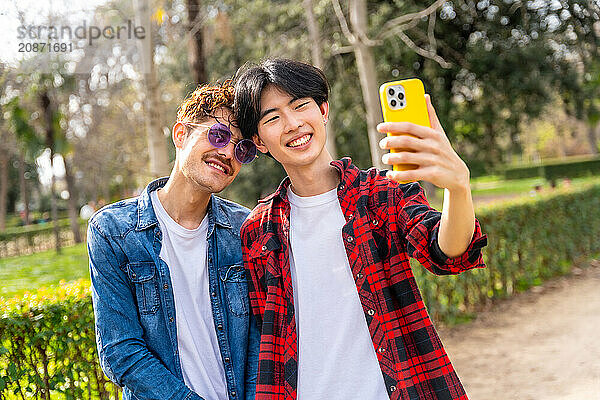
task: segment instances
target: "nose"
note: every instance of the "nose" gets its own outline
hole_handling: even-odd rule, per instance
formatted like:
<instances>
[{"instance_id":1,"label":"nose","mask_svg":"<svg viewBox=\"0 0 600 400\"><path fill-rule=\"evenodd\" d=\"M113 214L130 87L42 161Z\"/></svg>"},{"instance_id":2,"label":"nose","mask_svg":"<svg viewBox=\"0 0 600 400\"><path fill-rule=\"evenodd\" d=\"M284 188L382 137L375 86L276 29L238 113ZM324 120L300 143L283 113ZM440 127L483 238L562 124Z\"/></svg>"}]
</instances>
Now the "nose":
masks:
<instances>
[{"instance_id":1,"label":"nose","mask_svg":"<svg viewBox=\"0 0 600 400\"><path fill-rule=\"evenodd\" d=\"M235 144L234 140L230 140L230 141L226 146L221 148L217 148L217 153L225 158L230 159L234 159L235 148Z\"/></svg>"},{"instance_id":2,"label":"nose","mask_svg":"<svg viewBox=\"0 0 600 400\"><path fill-rule=\"evenodd\" d=\"M299 129L303 124L302 120L292 111L289 112L285 114L284 123L285 121L284 129L284 133L294 132L295 131Z\"/></svg>"}]
</instances>

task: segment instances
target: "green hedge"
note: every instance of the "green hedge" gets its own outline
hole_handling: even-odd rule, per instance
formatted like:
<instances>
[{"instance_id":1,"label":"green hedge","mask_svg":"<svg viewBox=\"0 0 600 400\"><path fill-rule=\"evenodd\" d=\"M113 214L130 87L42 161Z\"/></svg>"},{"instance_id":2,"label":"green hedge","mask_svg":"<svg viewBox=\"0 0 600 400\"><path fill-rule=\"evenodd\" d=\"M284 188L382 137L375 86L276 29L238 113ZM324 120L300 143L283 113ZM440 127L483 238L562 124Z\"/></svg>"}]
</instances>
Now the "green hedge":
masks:
<instances>
[{"instance_id":1,"label":"green hedge","mask_svg":"<svg viewBox=\"0 0 600 400\"><path fill-rule=\"evenodd\" d=\"M474 270L456 276L444 277L434 277L419 266L413 268L425 302L434 319L451 323L467 318L493 299L506 297L517 291L522 291L549 278L566 273L571 269L571 264L600 254L600 185L596 184L577 189L562 189L549 194L518 200L511 203L479 209L476 214L483 230L488 236L488 244L483 253L487 268Z\"/></svg>"},{"instance_id":2,"label":"green hedge","mask_svg":"<svg viewBox=\"0 0 600 400\"><path fill-rule=\"evenodd\" d=\"M26 226L10 228L0 232L0 257L7 257L47 250L54 247L54 229L52 221L47 223ZM62 246L67 245L72 243L73 237L69 219L58 220L59 236ZM85 233L87 226L87 221L79 219L78 221L81 234Z\"/></svg>"},{"instance_id":3,"label":"green hedge","mask_svg":"<svg viewBox=\"0 0 600 400\"><path fill-rule=\"evenodd\" d=\"M29 226L12 227L0 232L0 242L5 242L12 241L18 238L24 237L29 238L42 234L51 234L53 231L53 222L46 222L46 223L27 225ZM68 218L58 220L58 225L60 230L70 229L70 221ZM81 227L85 227L88 221L79 219L78 222Z\"/></svg>"},{"instance_id":4,"label":"green hedge","mask_svg":"<svg viewBox=\"0 0 600 400\"><path fill-rule=\"evenodd\" d=\"M458 276L436 277L416 265L414 271L429 312L435 320L452 323L467 318L484 305L497 298L502 298L540 283L548 278L568 272L573 262L585 259L600 253L600 185L581 188L562 189L550 194L523 200L507 205L478 210L477 216L489 238L489 245L484 251L484 259L488 268L469 271ZM109 399L117 395L117 387L105 379L98 365L94 337L93 314L89 291L89 282L79 282L9 300L0 299L2 314L0 321L0 398L79 399Z\"/></svg>"},{"instance_id":5,"label":"green hedge","mask_svg":"<svg viewBox=\"0 0 600 400\"><path fill-rule=\"evenodd\" d=\"M560 159L556 160L547 161L542 164L534 165L529 165L509 167L504 170L504 176L506 180L521 179L536 177L543 177L549 181L555 181L561 178L574 178L592 175L600 175L600 157L587 157L575 157L565 160Z\"/></svg>"},{"instance_id":6,"label":"green hedge","mask_svg":"<svg viewBox=\"0 0 600 400\"><path fill-rule=\"evenodd\" d=\"M512 167L506 168L503 172L505 180L528 179L526 178L543 177L544 175L544 170L542 165L527 165L525 166L516 167Z\"/></svg>"},{"instance_id":7,"label":"green hedge","mask_svg":"<svg viewBox=\"0 0 600 400\"><path fill-rule=\"evenodd\" d=\"M118 387L107 380L99 367L95 344L93 312L90 296L89 281L81 280L70 284L61 284L58 288L42 289L35 293L28 293L19 298L7 299L0 298L0 308L2 312L0 323L0 399L67 399L72 400L117 398Z\"/></svg>"},{"instance_id":8,"label":"green hedge","mask_svg":"<svg viewBox=\"0 0 600 400\"><path fill-rule=\"evenodd\" d=\"M544 165L544 177L549 181L555 181L562 178L571 178L582 177L592 175L600 175L600 158L593 158L591 159L587 159L577 160L566 163L557 162L555 163L548 163Z\"/></svg>"}]
</instances>

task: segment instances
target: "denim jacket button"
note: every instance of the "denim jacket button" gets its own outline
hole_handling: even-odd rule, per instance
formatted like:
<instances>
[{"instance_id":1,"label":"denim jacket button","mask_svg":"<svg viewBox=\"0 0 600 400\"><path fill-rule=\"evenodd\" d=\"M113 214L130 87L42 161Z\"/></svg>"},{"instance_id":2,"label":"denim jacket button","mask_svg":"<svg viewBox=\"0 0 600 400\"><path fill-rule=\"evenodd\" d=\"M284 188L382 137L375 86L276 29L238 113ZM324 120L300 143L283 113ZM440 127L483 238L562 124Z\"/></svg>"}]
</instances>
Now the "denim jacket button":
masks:
<instances>
[{"instance_id":1,"label":"denim jacket button","mask_svg":"<svg viewBox=\"0 0 600 400\"><path fill-rule=\"evenodd\" d=\"M223 329L223 325L222 324L218 324L217 327L218 330L222 330Z\"/></svg>"},{"instance_id":2,"label":"denim jacket button","mask_svg":"<svg viewBox=\"0 0 600 400\"><path fill-rule=\"evenodd\" d=\"M229 357L225 357L224 360L227 364L228 363L230 362L230 358Z\"/></svg>"},{"instance_id":3,"label":"denim jacket button","mask_svg":"<svg viewBox=\"0 0 600 400\"><path fill-rule=\"evenodd\" d=\"M172 317L170 317L169 320L172 324L174 322L174 318Z\"/></svg>"},{"instance_id":4,"label":"denim jacket button","mask_svg":"<svg viewBox=\"0 0 600 400\"><path fill-rule=\"evenodd\" d=\"M216 297L217 295L217 293L213 291L212 294L211 292L212 297Z\"/></svg>"},{"instance_id":5,"label":"denim jacket button","mask_svg":"<svg viewBox=\"0 0 600 400\"><path fill-rule=\"evenodd\" d=\"M231 394L232 397L236 397L236 392L234 391L232 391Z\"/></svg>"},{"instance_id":6,"label":"denim jacket button","mask_svg":"<svg viewBox=\"0 0 600 400\"><path fill-rule=\"evenodd\" d=\"M167 285L169 284L164 284L163 286L164 290L167 290L169 286Z\"/></svg>"}]
</instances>

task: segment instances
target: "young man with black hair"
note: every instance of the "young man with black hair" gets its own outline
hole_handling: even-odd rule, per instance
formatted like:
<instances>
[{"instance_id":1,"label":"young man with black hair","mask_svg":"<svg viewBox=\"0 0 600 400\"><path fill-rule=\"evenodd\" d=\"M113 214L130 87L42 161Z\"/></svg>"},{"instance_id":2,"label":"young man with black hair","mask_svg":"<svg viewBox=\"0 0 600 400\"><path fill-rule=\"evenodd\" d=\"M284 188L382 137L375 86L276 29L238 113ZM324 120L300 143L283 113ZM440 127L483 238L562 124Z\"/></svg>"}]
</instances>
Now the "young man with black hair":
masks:
<instances>
[{"instance_id":1,"label":"young man with black hair","mask_svg":"<svg viewBox=\"0 0 600 400\"><path fill-rule=\"evenodd\" d=\"M468 269L484 267L480 251L487 241L474 215L469 185L469 169L452 149L427 96L428 109L433 129L407 123L387 123L377 126L380 132L405 132L415 136L387 137L380 142L383 148L404 148L412 151L385 155L383 161L388 164L411 163L420 165L416 170L399 172L357 169L348 158L334 161L325 146L328 111L328 83L322 71L310 65L286 59L272 59L244 71L237 77L235 106L236 118L244 137L254 139L260 151L269 153L282 164L288 175L275 193L260 201L241 229L244 264L248 270L251 307L259 322L261 337L256 399L356 399L367 400L396 399L467 399L466 395L426 311L409 264L409 256L416 258L425 268L437 275L457 274ZM442 214L430 207L418 183L401 184L397 182L427 180L446 190Z\"/></svg>"},{"instance_id":2,"label":"young man with black hair","mask_svg":"<svg viewBox=\"0 0 600 400\"><path fill-rule=\"evenodd\" d=\"M233 181L242 165L256 158L255 144L243 138L233 119L233 85L228 81L221 85L199 87L181 104L172 133L177 155L171 175L151 182L139 197L121 201L103 208L91 218L88 228L88 247L99 359L102 369L111 380L123 388L123 399L221 400L254 399L259 333L254 319L249 314L246 275L243 269L239 230L249 211L244 207L212 195L221 191Z\"/></svg>"}]
</instances>

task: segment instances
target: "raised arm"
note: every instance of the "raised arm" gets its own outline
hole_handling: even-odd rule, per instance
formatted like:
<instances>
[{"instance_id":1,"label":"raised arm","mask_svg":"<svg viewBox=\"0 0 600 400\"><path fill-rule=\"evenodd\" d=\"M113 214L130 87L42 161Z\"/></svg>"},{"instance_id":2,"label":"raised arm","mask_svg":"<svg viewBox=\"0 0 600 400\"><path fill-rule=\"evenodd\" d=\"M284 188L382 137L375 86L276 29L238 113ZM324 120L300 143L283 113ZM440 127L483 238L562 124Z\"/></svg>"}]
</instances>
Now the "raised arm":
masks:
<instances>
[{"instance_id":1,"label":"raised arm","mask_svg":"<svg viewBox=\"0 0 600 400\"><path fill-rule=\"evenodd\" d=\"M400 182L424 180L444 189L444 201L438 237L439 247L447 257L453 258L462 255L467 249L472 240L475 229L475 217L469 181L471 176L468 167L453 149L438 119L428 94L425 96L432 128L405 122L390 122L379 124L378 131L388 133L408 133L414 136L390 136L381 140L380 145L383 149L400 148L411 149L407 151L385 154L381 160L387 164L409 163L418 165L417 169L406 171L390 171L386 174L390 179Z\"/></svg>"}]
</instances>

